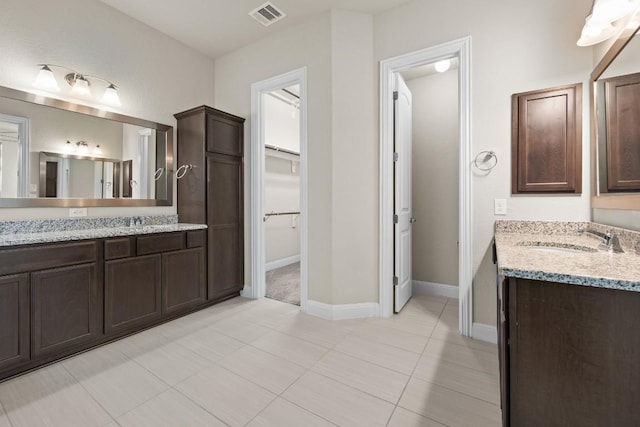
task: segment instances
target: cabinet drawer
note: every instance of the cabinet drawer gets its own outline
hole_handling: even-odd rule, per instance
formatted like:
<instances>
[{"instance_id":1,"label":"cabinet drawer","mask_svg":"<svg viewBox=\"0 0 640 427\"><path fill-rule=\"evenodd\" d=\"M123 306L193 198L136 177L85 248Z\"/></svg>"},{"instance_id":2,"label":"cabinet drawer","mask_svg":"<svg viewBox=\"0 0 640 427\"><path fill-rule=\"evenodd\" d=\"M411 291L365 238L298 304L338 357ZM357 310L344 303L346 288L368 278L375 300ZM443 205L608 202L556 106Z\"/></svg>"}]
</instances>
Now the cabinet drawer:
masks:
<instances>
[{"instance_id":1,"label":"cabinet drawer","mask_svg":"<svg viewBox=\"0 0 640 427\"><path fill-rule=\"evenodd\" d=\"M111 239L105 241L104 254L105 260L116 259L128 257L133 256L133 245L132 238L121 238L117 239Z\"/></svg>"},{"instance_id":2,"label":"cabinet drawer","mask_svg":"<svg viewBox=\"0 0 640 427\"><path fill-rule=\"evenodd\" d=\"M185 233L181 232L176 232L172 233L167 233L144 236L139 236L137 239L137 255L145 255L178 250L181 250L185 248Z\"/></svg>"},{"instance_id":3,"label":"cabinet drawer","mask_svg":"<svg viewBox=\"0 0 640 427\"><path fill-rule=\"evenodd\" d=\"M194 248L201 247L205 246L206 242L206 237L205 230L196 230L192 231L187 231L187 248Z\"/></svg>"},{"instance_id":4,"label":"cabinet drawer","mask_svg":"<svg viewBox=\"0 0 640 427\"><path fill-rule=\"evenodd\" d=\"M97 260L97 245L95 241L62 244L55 244L39 245L31 247L25 247L17 249L6 249L0 251L0 275L6 275L24 272L71 265L93 262Z\"/></svg>"}]
</instances>

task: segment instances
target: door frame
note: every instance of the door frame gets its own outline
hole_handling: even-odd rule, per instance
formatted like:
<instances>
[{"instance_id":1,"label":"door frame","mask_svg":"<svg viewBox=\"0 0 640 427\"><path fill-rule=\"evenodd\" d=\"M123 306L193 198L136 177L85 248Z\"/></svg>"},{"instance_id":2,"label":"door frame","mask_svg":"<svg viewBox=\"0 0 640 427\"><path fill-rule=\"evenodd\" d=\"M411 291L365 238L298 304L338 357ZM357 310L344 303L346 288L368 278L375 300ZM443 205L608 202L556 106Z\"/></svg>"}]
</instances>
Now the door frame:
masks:
<instances>
[{"instance_id":1,"label":"door frame","mask_svg":"<svg viewBox=\"0 0 640 427\"><path fill-rule=\"evenodd\" d=\"M30 170L29 165L30 141L30 119L21 117L3 114L0 114L0 121L2 121L18 125L19 154L18 167L19 174L18 185L18 197L29 197L30 192L29 185Z\"/></svg>"},{"instance_id":2,"label":"door frame","mask_svg":"<svg viewBox=\"0 0 640 427\"><path fill-rule=\"evenodd\" d=\"M247 285L241 295L255 299L264 298L266 290L265 248L264 205L265 155L264 138L264 114L263 95L272 91L296 84L300 84L300 214L299 219L300 241L300 311L307 311L308 289L308 202L307 191L308 187L307 160L307 73L306 66L298 69L251 84L251 194L252 284L249 288Z\"/></svg>"},{"instance_id":3,"label":"door frame","mask_svg":"<svg viewBox=\"0 0 640 427\"><path fill-rule=\"evenodd\" d=\"M472 260L472 187L470 166L471 160L471 37L467 36L456 40L384 60L380 62L380 202L379 210L380 256L379 278L380 282L380 316L389 318L393 313L393 165L393 79L395 73L411 68L449 58L457 57L459 61L458 73L459 131L459 269L459 333L464 336L471 336L473 319Z\"/></svg>"}]
</instances>

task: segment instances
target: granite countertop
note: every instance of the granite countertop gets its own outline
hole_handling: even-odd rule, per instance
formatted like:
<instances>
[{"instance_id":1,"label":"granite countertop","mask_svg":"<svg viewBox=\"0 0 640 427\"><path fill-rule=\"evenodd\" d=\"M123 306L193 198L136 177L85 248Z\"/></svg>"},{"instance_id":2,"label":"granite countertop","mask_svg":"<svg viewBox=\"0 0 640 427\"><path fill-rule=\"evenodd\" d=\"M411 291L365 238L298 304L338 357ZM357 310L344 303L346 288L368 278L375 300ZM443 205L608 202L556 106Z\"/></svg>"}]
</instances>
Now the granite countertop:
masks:
<instances>
[{"instance_id":1,"label":"granite countertop","mask_svg":"<svg viewBox=\"0 0 640 427\"><path fill-rule=\"evenodd\" d=\"M175 223L171 224L147 225L135 228L126 226L93 228L60 231L42 232L8 233L0 234L0 247L5 247L43 243L49 243L114 237L160 233L205 229L207 225L197 224Z\"/></svg>"},{"instance_id":2,"label":"granite countertop","mask_svg":"<svg viewBox=\"0 0 640 427\"><path fill-rule=\"evenodd\" d=\"M580 228L600 231L612 228L592 223L565 223L558 227L558 222L549 227L536 220L534 227L528 227L525 221L518 221L515 227L515 221L502 221L496 224L495 240L496 244L499 274L503 276L624 290L640 292L640 257L635 250L637 246L633 241L625 240L623 247L625 253L615 253L599 249L601 239L586 232L580 233L576 231ZM536 246L552 247L581 250L578 252L572 252L536 250Z\"/></svg>"}]
</instances>

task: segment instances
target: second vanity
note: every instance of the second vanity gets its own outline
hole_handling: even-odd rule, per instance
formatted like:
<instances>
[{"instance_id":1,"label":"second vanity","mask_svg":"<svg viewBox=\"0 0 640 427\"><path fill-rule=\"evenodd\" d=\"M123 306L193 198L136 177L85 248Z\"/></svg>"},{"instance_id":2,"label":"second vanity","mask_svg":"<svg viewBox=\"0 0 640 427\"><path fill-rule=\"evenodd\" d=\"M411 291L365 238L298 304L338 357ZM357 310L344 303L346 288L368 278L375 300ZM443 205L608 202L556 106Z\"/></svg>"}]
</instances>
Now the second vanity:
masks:
<instances>
[{"instance_id":1,"label":"second vanity","mask_svg":"<svg viewBox=\"0 0 640 427\"><path fill-rule=\"evenodd\" d=\"M45 231L8 233L4 229L0 239L0 380L58 359L138 331L214 303L220 299L208 300L206 274L206 225L167 223L137 227L101 225L93 228L64 230L66 220L59 220L59 231L49 231L52 224L45 224ZM39 228L43 222L33 221Z\"/></svg>"},{"instance_id":2,"label":"second vanity","mask_svg":"<svg viewBox=\"0 0 640 427\"><path fill-rule=\"evenodd\" d=\"M495 239L498 270L498 318L503 426L530 426L577 425L583 426L636 425L640 422L640 280L640 257L637 253L640 234L592 223L558 222L497 221ZM604 235L609 242L611 233L620 241L624 253L616 253L603 246Z\"/></svg>"}]
</instances>

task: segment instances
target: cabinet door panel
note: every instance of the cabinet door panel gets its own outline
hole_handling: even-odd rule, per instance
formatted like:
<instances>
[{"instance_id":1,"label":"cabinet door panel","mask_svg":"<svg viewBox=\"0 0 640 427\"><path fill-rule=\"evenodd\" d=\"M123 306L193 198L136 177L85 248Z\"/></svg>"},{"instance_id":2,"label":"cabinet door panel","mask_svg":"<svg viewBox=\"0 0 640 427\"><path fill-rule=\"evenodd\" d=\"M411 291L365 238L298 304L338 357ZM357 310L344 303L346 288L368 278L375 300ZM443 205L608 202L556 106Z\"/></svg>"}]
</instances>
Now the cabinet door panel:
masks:
<instances>
[{"instance_id":1,"label":"cabinet door panel","mask_svg":"<svg viewBox=\"0 0 640 427\"><path fill-rule=\"evenodd\" d=\"M206 300L205 294L204 251L202 248L198 248L168 253L162 255L162 260L163 270L162 275L163 297L163 313L169 313L190 308L203 302Z\"/></svg>"},{"instance_id":2,"label":"cabinet door panel","mask_svg":"<svg viewBox=\"0 0 640 427\"><path fill-rule=\"evenodd\" d=\"M0 277L0 326L0 369L28 360L30 356L29 351L29 300L28 277L27 273L19 275Z\"/></svg>"},{"instance_id":3,"label":"cabinet door panel","mask_svg":"<svg viewBox=\"0 0 640 427\"><path fill-rule=\"evenodd\" d=\"M97 269L95 263L81 265L41 271L32 273L31 280L32 308L32 352L34 357L44 354L55 352L90 341L98 336L99 332L98 323L99 310L98 305L98 296Z\"/></svg>"},{"instance_id":4,"label":"cabinet door panel","mask_svg":"<svg viewBox=\"0 0 640 427\"><path fill-rule=\"evenodd\" d=\"M241 123L238 123L237 119L229 120L219 115L211 115L207 114L207 151L212 152L235 156L242 156L244 139L243 136L243 127Z\"/></svg>"},{"instance_id":5,"label":"cabinet door panel","mask_svg":"<svg viewBox=\"0 0 640 427\"><path fill-rule=\"evenodd\" d=\"M157 319L161 316L161 296L160 287L161 255L152 255L105 262L105 333L114 333L144 325Z\"/></svg>"}]
</instances>

